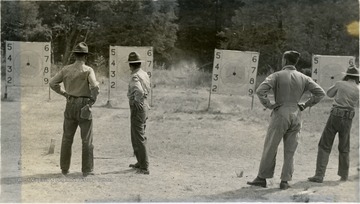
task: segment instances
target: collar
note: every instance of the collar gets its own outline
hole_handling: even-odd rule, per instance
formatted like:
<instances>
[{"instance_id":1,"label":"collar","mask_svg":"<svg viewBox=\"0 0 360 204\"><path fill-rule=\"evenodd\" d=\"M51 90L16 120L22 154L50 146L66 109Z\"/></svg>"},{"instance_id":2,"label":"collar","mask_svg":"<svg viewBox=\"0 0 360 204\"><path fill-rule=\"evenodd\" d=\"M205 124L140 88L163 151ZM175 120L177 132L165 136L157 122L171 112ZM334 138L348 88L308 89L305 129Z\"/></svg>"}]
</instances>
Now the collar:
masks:
<instances>
[{"instance_id":1,"label":"collar","mask_svg":"<svg viewBox=\"0 0 360 204\"><path fill-rule=\"evenodd\" d=\"M284 70L296 70L296 67L293 65L286 65L281 69Z\"/></svg>"},{"instance_id":2,"label":"collar","mask_svg":"<svg viewBox=\"0 0 360 204\"><path fill-rule=\"evenodd\" d=\"M131 73L132 74L138 73L137 72L141 69L139 68L132 70Z\"/></svg>"},{"instance_id":3,"label":"collar","mask_svg":"<svg viewBox=\"0 0 360 204\"><path fill-rule=\"evenodd\" d=\"M76 59L75 64L77 65L81 64L79 65L84 65L85 63L86 62L81 60L77 60Z\"/></svg>"}]
</instances>

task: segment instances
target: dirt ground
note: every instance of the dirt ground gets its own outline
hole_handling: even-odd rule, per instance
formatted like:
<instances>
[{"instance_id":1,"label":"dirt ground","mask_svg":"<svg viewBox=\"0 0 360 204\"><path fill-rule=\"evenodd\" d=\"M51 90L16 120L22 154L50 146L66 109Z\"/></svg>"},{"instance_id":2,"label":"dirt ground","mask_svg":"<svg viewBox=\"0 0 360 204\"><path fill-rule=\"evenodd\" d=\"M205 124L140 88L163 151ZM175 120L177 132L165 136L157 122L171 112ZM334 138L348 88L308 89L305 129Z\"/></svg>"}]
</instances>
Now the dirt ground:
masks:
<instances>
[{"instance_id":1,"label":"dirt ground","mask_svg":"<svg viewBox=\"0 0 360 204\"><path fill-rule=\"evenodd\" d=\"M303 125L295 158L295 170L290 189L284 191L279 189L280 176L283 158L283 147L281 142L279 148L274 178L268 180L268 188L248 186L246 182L252 180L256 177L270 114L270 110L264 111L256 97L251 111L251 97L212 95L210 109L208 110L209 93L207 88L191 89L168 86L158 86L153 89L153 100L146 131L148 142L150 166L150 175L139 175L127 165L135 162L130 141L130 126L126 95L124 90L119 91L118 107L114 108L105 107L107 100L107 87L103 85L99 99L93 107L95 171L96 175L83 178L81 172L81 141L78 130L75 137L70 174L66 177L62 176L59 166L60 150L65 99L52 91L50 101L47 89L9 89L9 98L1 102L1 191L0 202L171 202L316 202L359 202L359 117L357 112L353 123L351 139L351 162L349 182L340 182L337 175L338 155L336 138L332 151L324 183L320 184L307 182L307 178L314 175L318 141L328 116L331 104L331 100L324 100L317 106L303 112ZM55 139L55 154L47 154L51 139Z\"/></svg>"}]
</instances>

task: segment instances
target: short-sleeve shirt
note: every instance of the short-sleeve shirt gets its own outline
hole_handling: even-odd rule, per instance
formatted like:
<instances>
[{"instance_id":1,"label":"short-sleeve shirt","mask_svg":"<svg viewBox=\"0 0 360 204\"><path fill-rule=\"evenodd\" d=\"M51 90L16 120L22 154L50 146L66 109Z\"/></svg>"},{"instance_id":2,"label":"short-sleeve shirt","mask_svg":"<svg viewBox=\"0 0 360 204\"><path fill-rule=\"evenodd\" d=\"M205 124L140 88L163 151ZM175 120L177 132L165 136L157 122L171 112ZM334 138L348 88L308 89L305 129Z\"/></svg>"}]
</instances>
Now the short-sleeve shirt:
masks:
<instances>
[{"instance_id":1,"label":"short-sleeve shirt","mask_svg":"<svg viewBox=\"0 0 360 204\"><path fill-rule=\"evenodd\" d=\"M128 91L127 95L130 101L144 102L144 101L147 97L147 96L150 92L151 88L150 84L150 80L148 74L140 68L135 70L131 73L131 77L129 82Z\"/></svg>"},{"instance_id":2,"label":"short-sleeve shirt","mask_svg":"<svg viewBox=\"0 0 360 204\"><path fill-rule=\"evenodd\" d=\"M315 82L309 77L297 71L295 67L291 65L287 65L280 71L274 73L270 75L261 83L257 89L257 94L261 102L265 107L269 107L270 101L267 96L269 90L272 89L274 92L275 102L279 104L290 104L297 105L305 91L309 91L313 94L309 100L305 103L305 107L314 105L320 101L325 95L324 90Z\"/></svg>"},{"instance_id":3,"label":"short-sleeve shirt","mask_svg":"<svg viewBox=\"0 0 360 204\"><path fill-rule=\"evenodd\" d=\"M95 87L98 86L98 82L97 82L95 77L94 70L90 67L80 62L75 62L75 63L64 67L64 68L51 79L50 83L50 87L55 91L61 94L62 91L59 84L63 82L66 93L72 96L81 97L91 97L91 87Z\"/></svg>"},{"instance_id":4,"label":"short-sleeve shirt","mask_svg":"<svg viewBox=\"0 0 360 204\"><path fill-rule=\"evenodd\" d=\"M358 85L354 82L350 81L337 81L334 85L329 88L327 92L327 95L332 98L333 96L334 100L333 105L337 107L348 108L354 108L358 106L359 100L359 89Z\"/></svg>"}]
</instances>

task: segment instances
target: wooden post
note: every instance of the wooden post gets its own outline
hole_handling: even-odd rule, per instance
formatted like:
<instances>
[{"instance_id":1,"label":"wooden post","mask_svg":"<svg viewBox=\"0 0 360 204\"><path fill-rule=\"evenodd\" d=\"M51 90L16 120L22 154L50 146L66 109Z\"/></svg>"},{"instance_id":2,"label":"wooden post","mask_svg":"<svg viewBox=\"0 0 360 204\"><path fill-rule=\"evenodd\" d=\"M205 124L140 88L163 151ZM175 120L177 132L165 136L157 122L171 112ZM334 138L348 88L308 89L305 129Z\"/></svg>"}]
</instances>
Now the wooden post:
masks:
<instances>
[{"instance_id":1,"label":"wooden post","mask_svg":"<svg viewBox=\"0 0 360 204\"><path fill-rule=\"evenodd\" d=\"M56 139L55 141L55 139L51 139L50 145L49 148L48 154L54 154L55 144Z\"/></svg>"},{"instance_id":2,"label":"wooden post","mask_svg":"<svg viewBox=\"0 0 360 204\"><path fill-rule=\"evenodd\" d=\"M7 85L5 85L5 88L4 99L7 99Z\"/></svg>"},{"instance_id":3,"label":"wooden post","mask_svg":"<svg viewBox=\"0 0 360 204\"><path fill-rule=\"evenodd\" d=\"M253 109L254 99L254 95L252 95L251 108L252 111Z\"/></svg>"},{"instance_id":4,"label":"wooden post","mask_svg":"<svg viewBox=\"0 0 360 204\"><path fill-rule=\"evenodd\" d=\"M210 89L209 97L208 106L208 111L209 111L211 103L211 86Z\"/></svg>"}]
</instances>

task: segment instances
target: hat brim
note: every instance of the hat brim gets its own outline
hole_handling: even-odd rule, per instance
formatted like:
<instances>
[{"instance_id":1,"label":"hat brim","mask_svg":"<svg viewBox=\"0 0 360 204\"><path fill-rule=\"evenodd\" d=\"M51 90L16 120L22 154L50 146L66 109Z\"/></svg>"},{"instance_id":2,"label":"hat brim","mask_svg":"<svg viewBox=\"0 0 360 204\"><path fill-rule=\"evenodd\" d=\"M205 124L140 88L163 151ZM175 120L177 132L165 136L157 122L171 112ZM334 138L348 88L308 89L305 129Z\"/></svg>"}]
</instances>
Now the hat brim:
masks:
<instances>
[{"instance_id":1,"label":"hat brim","mask_svg":"<svg viewBox=\"0 0 360 204\"><path fill-rule=\"evenodd\" d=\"M343 72L342 73L342 74L350 76L359 76L359 74L351 74Z\"/></svg>"},{"instance_id":2,"label":"hat brim","mask_svg":"<svg viewBox=\"0 0 360 204\"><path fill-rule=\"evenodd\" d=\"M143 60L138 60L136 61L127 61L125 62L130 64L133 63L140 63L145 61Z\"/></svg>"}]
</instances>

